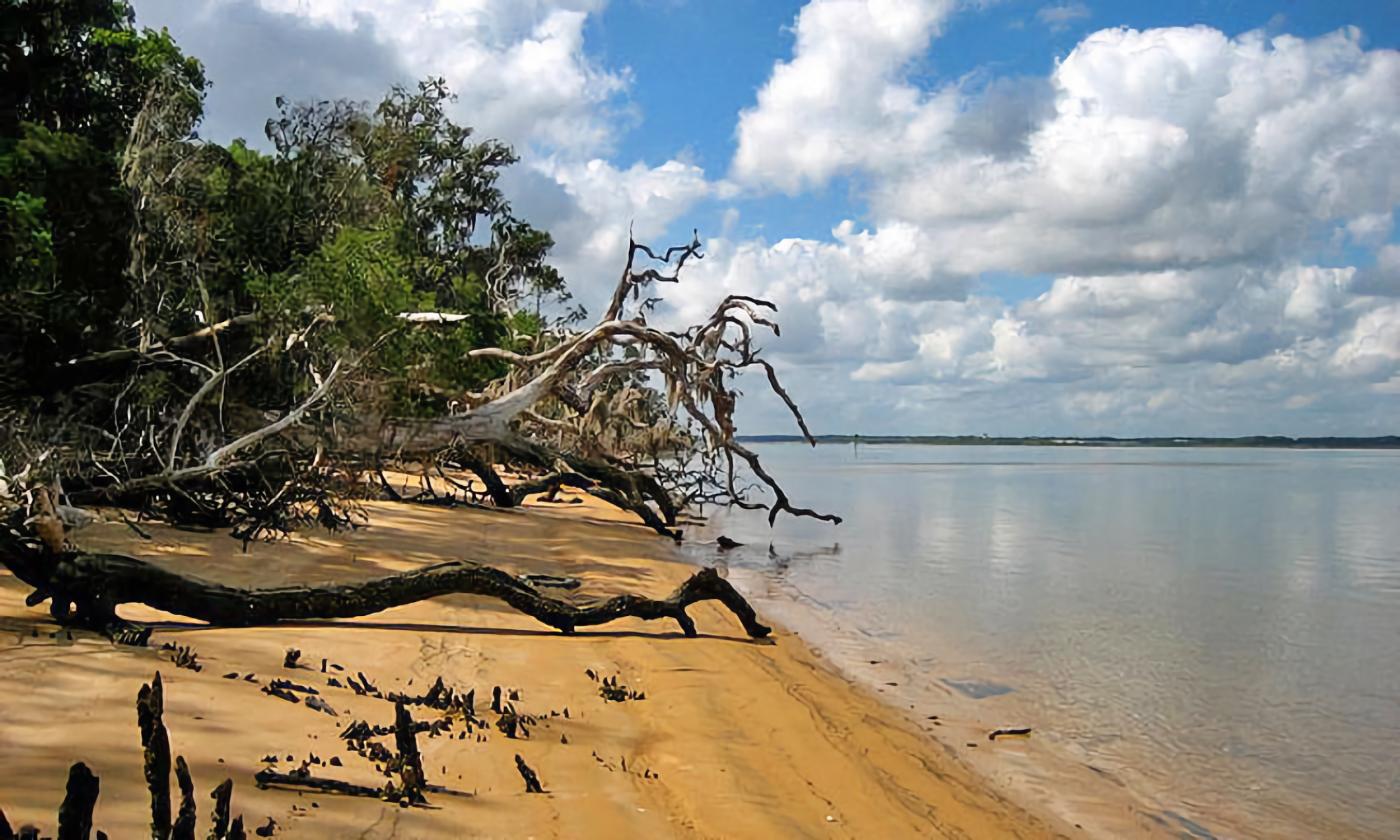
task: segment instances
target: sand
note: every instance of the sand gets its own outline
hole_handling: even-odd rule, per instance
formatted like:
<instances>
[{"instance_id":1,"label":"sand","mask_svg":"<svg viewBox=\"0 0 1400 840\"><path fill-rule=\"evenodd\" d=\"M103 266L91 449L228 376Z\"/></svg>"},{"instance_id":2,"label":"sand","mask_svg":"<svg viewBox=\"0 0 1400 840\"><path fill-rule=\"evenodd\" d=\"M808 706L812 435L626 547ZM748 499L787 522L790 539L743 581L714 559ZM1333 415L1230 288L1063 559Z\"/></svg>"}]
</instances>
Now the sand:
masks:
<instances>
[{"instance_id":1,"label":"sand","mask_svg":"<svg viewBox=\"0 0 1400 840\"><path fill-rule=\"evenodd\" d=\"M702 637L683 638L673 623L625 621L565 637L490 600L453 595L355 620L224 630L128 606L127 618L160 621L150 649L119 648L90 635L58 633L43 608L25 608L26 587L0 571L0 660L5 686L0 728L0 804L14 827L30 821L52 832L69 764L84 760L102 780L95 824L115 839L144 836L148 817L134 704L138 688L158 670L166 683L166 716L173 752L184 755L194 774L203 837L209 812L208 790L227 777L235 781L234 808L252 827L274 817L288 837L431 838L492 837L1034 837L1078 835L1073 826L1014 805L923 731L915 714L894 709L841 676L797 637L779 627L770 642L750 641L730 614L708 603L691 608ZM371 503L369 527L345 534L309 533L283 542L242 546L226 536L146 526L153 539L142 541L121 523L99 523L78 535L85 548L128 552L206 578L244 585L353 579L464 557L515 570L578 576L589 595L631 591L662 596L692 572L669 542L640 527L610 521L592 504L496 512ZM394 713L389 703L326 685L321 659L368 675L381 689L419 693L438 677L463 690L475 687L480 710L496 685L520 690L519 710L542 717L568 707L570 717L545 717L524 741L493 732L486 742L419 736L429 780L454 792L431 796L431 808L404 809L376 800L255 788L252 779L267 755L279 755L282 770L313 754L345 763L316 772L375 786L384 780L336 736L352 718L388 725ZM261 693L258 685L278 676L319 687L338 718ZM646 694L645 701L604 702L586 668ZM194 647L204 670L178 669L158 647L166 641ZM538 773L548 794L527 796L513 761L518 752ZM281 662L288 646L302 650L301 668L288 672ZM256 674L258 683L222 678L229 672Z\"/></svg>"}]
</instances>

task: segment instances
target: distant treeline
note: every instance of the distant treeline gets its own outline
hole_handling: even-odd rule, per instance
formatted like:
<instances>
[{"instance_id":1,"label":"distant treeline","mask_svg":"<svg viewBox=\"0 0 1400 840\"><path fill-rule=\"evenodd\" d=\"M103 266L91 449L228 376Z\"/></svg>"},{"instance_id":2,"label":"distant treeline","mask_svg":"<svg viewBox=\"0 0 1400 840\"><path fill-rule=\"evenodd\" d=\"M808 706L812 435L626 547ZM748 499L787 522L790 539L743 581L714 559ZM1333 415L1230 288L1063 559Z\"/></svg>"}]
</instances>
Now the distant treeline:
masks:
<instances>
[{"instance_id":1,"label":"distant treeline","mask_svg":"<svg viewBox=\"0 0 1400 840\"><path fill-rule=\"evenodd\" d=\"M1400 436L1393 435L1372 437L1311 437L1263 436L1228 437L1149 437L1123 438L1103 436L1097 437L999 437L970 435L954 436L887 435L852 435L818 435L815 440L821 444L867 443L872 444L970 445L1032 446L1144 447L1228 447L1326 449L1400 449ZM793 435L752 435L739 437L741 441L762 443L777 442L800 442L803 438Z\"/></svg>"}]
</instances>

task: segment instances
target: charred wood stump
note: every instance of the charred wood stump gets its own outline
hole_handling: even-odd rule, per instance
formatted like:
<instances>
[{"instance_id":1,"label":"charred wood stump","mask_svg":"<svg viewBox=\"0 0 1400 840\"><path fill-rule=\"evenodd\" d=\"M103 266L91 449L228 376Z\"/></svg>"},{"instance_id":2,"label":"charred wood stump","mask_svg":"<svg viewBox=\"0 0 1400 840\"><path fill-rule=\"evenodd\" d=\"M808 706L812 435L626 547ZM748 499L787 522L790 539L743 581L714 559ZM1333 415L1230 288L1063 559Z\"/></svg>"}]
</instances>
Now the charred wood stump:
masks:
<instances>
[{"instance_id":1,"label":"charred wood stump","mask_svg":"<svg viewBox=\"0 0 1400 840\"><path fill-rule=\"evenodd\" d=\"M213 790L210 796L214 803L211 819L211 829L207 840L221 840L229 836L230 816L230 809L233 783L232 779L226 779Z\"/></svg>"},{"instance_id":2,"label":"charred wood stump","mask_svg":"<svg viewBox=\"0 0 1400 840\"><path fill-rule=\"evenodd\" d=\"M168 735L163 722L163 684L158 671L151 683L142 686L137 699L137 713L144 754L144 772L150 797L152 838L173 838L177 840L195 840L197 820L194 785L187 763L182 756L176 758L174 768L180 791L179 813L172 826L169 781L171 767ZM65 796L58 813L58 840L88 840L93 834L93 814L99 794L99 780L84 763L78 762L70 767ZM210 794L215 803L209 840L246 840L240 818L229 823L229 808L233 782L227 779ZM39 828L30 825L22 826L16 836L0 810L0 840L40 839ZM101 831L95 831L97 840L107 840L107 835Z\"/></svg>"},{"instance_id":3,"label":"charred wood stump","mask_svg":"<svg viewBox=\"0 0 1400 840\"><path fill-rule=\"evenodd\" d=\"M89 840L92 831L93 813L99 793L99 780L83 762L76 762L70 769L65 796L58 813L58 840ZM3 815L0 815L0 838L13 836L4 822Z\"/></svg>"},{"instance_id":4,"label":"charred wood stump","mask_svg":"<svg viewBox=\"0 0 1400 840\"><path fill-rule=\"evenodd\" d=\"M525 783L526 787L526 792L530 794L539 794L545 792L535 772L526 763L521 755L516 754L514 758L517 768Z\"/></svg>"},{"instance_id":5,"label":"charred wood stump","mask_svg":"<svg viewBox=\"0 0 1400 840\"><path fill-rule=\"evenodd\" d=\"M171 829L171 804L169 786L171 766L168 734L163 723L163 685L158 671L151 684L143 685L138 694L137 711L144 756L144 773L151 800L151 832L153 840L169 840Z\"/></svg>"},{"instance_id":6,"label":"charred wood stump","mask_svg":"<svg viewBox=\"0 0 1400 840\"><path fill-rule=\"evenodd\" d=\"M176 756L175 769L178 786L181 794L178 815L172 827L172 840L195 840L196 810L194 799L194 785L187 765L183 756Z\"/></svg>"}]
</instances>

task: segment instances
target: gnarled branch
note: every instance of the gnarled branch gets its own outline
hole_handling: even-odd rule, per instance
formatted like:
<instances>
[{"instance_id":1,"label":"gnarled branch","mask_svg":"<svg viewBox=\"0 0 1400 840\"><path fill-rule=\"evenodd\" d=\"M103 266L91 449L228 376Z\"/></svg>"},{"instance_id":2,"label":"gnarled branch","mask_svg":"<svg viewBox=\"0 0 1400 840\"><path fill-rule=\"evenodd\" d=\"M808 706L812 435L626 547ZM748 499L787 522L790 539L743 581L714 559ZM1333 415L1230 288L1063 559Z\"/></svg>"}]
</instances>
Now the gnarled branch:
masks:
<instances>
[{"instance_id":1,"label":"gnarled branch","mask_svg":"<svg viewBox=\"0 0 1400 840\"><path fill-rule=\"evenodd\" d=\"M514 609L564 633L625 618L674 619L688 637L697 631L685 609L693 603L716 599L734 613L750 637L761 638L770 632L740 593L711 567L694 574L663 600L628 593L578 604L542 593L530 580L493 567L466 561L452 561L360 582L256 588L240 588L174 572L142 560L122 555L68 552L56 556L11 542L0 549L0 561L41 595L53 599L52 612L57 619L115 635L129 633L129 627L114 614L118 604L136 603L221 626L260 626L295 620L357 617L447 594L475 594L499 599Z\"/></svg>"}]
</instances>

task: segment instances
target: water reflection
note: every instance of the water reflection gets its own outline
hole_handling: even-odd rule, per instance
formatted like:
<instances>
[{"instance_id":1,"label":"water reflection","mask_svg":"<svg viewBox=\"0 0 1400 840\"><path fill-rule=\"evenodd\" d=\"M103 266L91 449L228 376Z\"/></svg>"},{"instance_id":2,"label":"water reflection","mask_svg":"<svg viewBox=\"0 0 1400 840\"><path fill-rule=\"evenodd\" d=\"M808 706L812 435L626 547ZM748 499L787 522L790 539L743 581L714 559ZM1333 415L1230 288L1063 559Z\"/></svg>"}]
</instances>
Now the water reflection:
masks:
<instances>
[{"instance_id":1,"label":"water reflection","mask_svg":"<svg viewBox=\"0 0 1400 840\"><path fill-rule=\"evenodd\" d=\"M941 676L1006 682L1052 728L1108 766L1127 767L1190 820L1225 811L1299 837L1317 833L1309 818L1327 813L1326 825L1361 835L1400 836L1400 772L1394 759L1400 731L1400 453L882 446L861 445L855 454L850 447L761 446L760 454L801 503L847 516L843 526L783 518L771 532L761 514L726 511L706 527L751 545L730 553L729 564L764 574L805 602L838 612L842 624L913 661L950 650L977 672Z\"/></svg>"}]
</instances>

